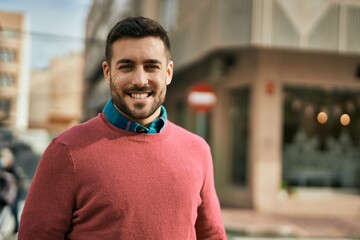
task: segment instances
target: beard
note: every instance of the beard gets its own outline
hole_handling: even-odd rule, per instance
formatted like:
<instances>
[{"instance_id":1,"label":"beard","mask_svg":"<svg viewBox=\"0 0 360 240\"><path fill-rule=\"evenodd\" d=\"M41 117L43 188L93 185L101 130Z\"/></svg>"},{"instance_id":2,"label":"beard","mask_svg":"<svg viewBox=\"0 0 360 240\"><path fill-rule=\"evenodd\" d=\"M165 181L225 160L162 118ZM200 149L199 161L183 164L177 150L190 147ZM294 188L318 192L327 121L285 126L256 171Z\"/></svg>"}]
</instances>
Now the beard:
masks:
<instances>
[{"instance_id":1,"label":"beard","mask_svg":"<svg viewBox=\"0 0 360 240\"><path fill-rule=\"evenodd\" d=\"M153 115L156 111L164 102L166 94L166 85L161 86L160 90L155 90L148 86L142 87L129 87L122 90L116 88L113 82L112 78L110 78L110 87L111 97L114 104L117 109L127 117L134 121L142 119L146 119ZM128 93L131 92L150 92L151 93L149 97L153 98L153 101L149 103L127 103L126 100L127 98L131 98Z\"/></svg>"}]
</instances>

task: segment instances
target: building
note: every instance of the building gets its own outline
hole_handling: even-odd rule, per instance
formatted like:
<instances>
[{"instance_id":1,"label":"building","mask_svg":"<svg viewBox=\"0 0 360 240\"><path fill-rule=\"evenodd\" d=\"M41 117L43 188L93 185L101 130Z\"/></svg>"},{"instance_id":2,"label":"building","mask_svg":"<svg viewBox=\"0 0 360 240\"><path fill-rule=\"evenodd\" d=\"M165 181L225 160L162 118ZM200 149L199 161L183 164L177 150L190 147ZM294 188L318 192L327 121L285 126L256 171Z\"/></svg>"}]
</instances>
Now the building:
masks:
<instances>
[{"instance_id":1,"label":"building","mask_svg":"<svg viewBox=\"0 0 360 240\"><path fill-rule=\"evenodd\" d=\"M360 2L355 0L224 0L203 1L199 0L167 1L152 1L152 8L147 8L144 1L121 1L129 4L114 8L115 1L108 2L96 1L88 19L87 37L90 42L87 46L86 81L89 91L86 98L88 118L100 111L109 96L101 73L101 64L106 34L115 21L129 15L145 15L159 21L167 27L172 41L172 54L175 69L174 78L168 89L166 104L170 119L190 130L203 135L212 147L214 159L215 177L218 194L223 206L249 207L262 212L304 215L360 215L360 52ZM217 91L218 103L211 112L197 112L187 105L186 91L196 83L211 84Z\"/></svg>"},{"instance_id":2,"label":"building","mask_svg":"<svg viewBox=\"0 0 360 240\"><path fill-rule=\"evenodd\" d=\"M29 117L28 130L20 136L21 140L30 144L35 152L41 155L46 148L53 137L61 132L66 130L81 121L82 117L83 83L84 62L83 53L71 53L65 56L53 58L48 69L39 69L31 71L30 92Z\"/></svg>"},{"instance_id":3,"label":"building","mask_svg":"<svg viewBox=\"0 0 360 240\"><path fill-rule=\"evenodd\" d=\"M71 53L69 55L52 59L49 69L35 70L32 72L31 85L30 105L29 128L34 129L46 129L52 136L57 134L80 122L82 118L83 83L84 63L83 53Z\"/></svg>"},{"instance_id":4,"label":"building","mask_svg":"<svg viewBox=\"0 0 360 240\"><path fill-rule=\"evenodd\" d=\"M28 37L23 33L28 30L26 18L23 13L13 12L8 12L0 11L0 125L3 127L9 128L15 131L22 131L27 128L28 116L28 102L29 92L28 88L29 72L27 61L29 57L28 53L29 49L28 45L29 41Z\"/></svg>"},{"instance_id":5,"label":"building","mask_svg":"<svg viewBox=\"0 0 360 240\"><path fill-rule=\"evenodd\" d=\"M233 206L250 207L266 212L300 214L359 214L359 170L360 138L359 133L359 80L360 48L358 35L360 6L358 1L333 1L230 0L209 2L199 1L179 1L178 20L176 27L172 32L174 62L176 66L174 84L169 90L168 104L171 117L188 128L197 131L195 122L198 114L188 107L179 89L186 89L196 82L207 82L218 89L219 101L213 112L207 114L207 139L213 147L218 192L222 202ZM319 112L326 114L327 121L316 120ZM351 125L340 121L340 116L351 119Z\"/></svg>"},{"instance_id":6,"label":"building","mask_svg":"<svg viewBox=\"0 0 360 240\"><path fill-rule=\"evenodd\" d=\"M29 128L32 129L40 129L38 128L49 129L49 114L51 107L52 102L51 95L52 90L51 87L51 71L48 69L40 69L38 70L34 70L31 72L30 91Z\"/></svg>"},{"instance_id":7,"label":"building","mask_svg":"<svg viewBox=\"0 0 360 240\"><path fill-rule=\"evenodd\" d=\"M51 62L50 66L51 82L51 98L52 102L49 114L49 120L51 132L57 133L63 131L76 124L79 123L82 118L82 105L84 70L84 57L83 53L72 53L67 56L54 58Z\"/></svg>"}]
</instances>

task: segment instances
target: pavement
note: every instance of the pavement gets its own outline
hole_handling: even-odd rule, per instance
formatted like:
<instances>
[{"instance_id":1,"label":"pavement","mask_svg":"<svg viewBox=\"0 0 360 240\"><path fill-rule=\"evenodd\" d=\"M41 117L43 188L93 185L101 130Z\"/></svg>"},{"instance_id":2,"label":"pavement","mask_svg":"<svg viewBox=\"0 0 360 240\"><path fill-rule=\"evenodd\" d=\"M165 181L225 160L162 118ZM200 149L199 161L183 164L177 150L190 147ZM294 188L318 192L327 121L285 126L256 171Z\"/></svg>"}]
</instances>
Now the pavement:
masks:
<instances>
[{"instance_id":1,"label":"pavement","mask_svg":"<svg viewBox=\"0 0 360 240\"><path fill-rule=\"evenodd\" d=\"M360 217L340 216L327 217L321 216L291 216L262 213L247 209L223 208L222 213L223 222L229 236L229 240L242 239L270 239L323 239L329 239L333 240L338 239L356 239L360 240Z\"/></svg>"},{"instance_id":2,"label":"pavement","mask_svg":"<svg viewBox=\"0 0 360 240\"><path fill-rule=\"evenodd\" d=\"M228 208L222 208L222 217L228 236L228 240L286 240L290 239L297 240L360 240L360 216L356 217L342 216L325 217L323 216L297 216L281 215L262 213L250 209ZM9 235L0 239L1 240L15 240L17 239L16 235Z\"/></svg>"}]
</instances>

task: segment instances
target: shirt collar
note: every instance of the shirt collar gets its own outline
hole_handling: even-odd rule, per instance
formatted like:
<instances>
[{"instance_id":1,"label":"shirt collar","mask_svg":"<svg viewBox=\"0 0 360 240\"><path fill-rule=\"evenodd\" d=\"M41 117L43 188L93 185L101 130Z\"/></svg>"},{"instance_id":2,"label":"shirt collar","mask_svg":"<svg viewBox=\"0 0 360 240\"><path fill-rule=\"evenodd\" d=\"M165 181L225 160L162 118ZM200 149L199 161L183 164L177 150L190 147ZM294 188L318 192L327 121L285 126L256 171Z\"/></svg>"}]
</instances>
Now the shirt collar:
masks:
<instances>
[{"instance_id":1,"label":"shirt collar","mask_svg":"<svg viewBox=\"0 0 360 240\"><path fill-rule=\"evenodd\" d=\"M164 106L161 106L161 113L159 117L152 122L149 126L149 127L144 126L136 122L130 120L120 113L115 107L111 98L110 98L104 108L103 111L107 120L112 124L115 126L124 130L132 131L138 133L147 133L151 134L160 133L165 127L167 119L167 114L166 110Z\"/></svg>"}]
</instances>

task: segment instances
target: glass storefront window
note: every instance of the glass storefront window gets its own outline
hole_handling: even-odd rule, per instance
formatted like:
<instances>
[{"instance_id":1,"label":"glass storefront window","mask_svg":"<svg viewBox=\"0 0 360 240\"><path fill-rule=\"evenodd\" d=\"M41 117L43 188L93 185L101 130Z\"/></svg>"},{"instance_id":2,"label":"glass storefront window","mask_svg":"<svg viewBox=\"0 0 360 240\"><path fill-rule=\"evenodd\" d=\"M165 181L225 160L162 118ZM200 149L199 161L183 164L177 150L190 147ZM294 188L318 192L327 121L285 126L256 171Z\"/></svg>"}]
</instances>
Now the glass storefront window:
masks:
<instances>
[{"instance_id":1,"label":"glass storefront window","mask_svg":"<svg viewBox=\"0 0 360 240\"><path fill-rule=\"evenodd\" d=\"M347 90L333 88L329 89L311 88L285 87L283 143L283 181L290 186L323 187L355 189L359 189L360 185L360 91L351 89Z\"/></svg>"},{"instance_id":2,"label":"glass storefront window","mask_svg":"<svg viewBox=\"0 0 360 240\"><path fill-rule=\"evenodd\" d=\"M231 121L231 126L230 131L232 135L232 164L231 168L232 170L231 174L232 183L242 186L246 186L247 182L248 155L248 133L249 105L249 89L247 88L233 90L231 96L233 105L230 111Z\"/></svg>"}]
</instances>

